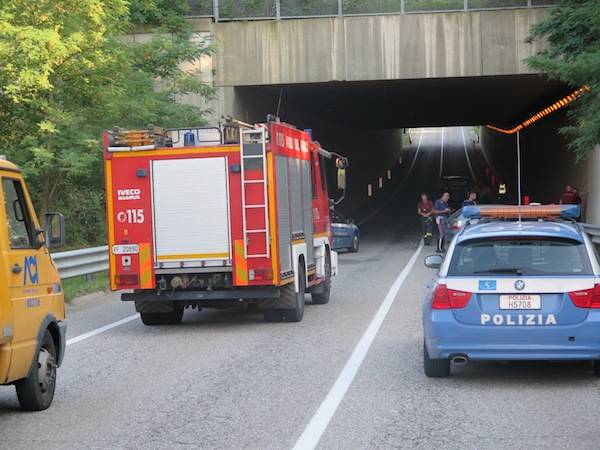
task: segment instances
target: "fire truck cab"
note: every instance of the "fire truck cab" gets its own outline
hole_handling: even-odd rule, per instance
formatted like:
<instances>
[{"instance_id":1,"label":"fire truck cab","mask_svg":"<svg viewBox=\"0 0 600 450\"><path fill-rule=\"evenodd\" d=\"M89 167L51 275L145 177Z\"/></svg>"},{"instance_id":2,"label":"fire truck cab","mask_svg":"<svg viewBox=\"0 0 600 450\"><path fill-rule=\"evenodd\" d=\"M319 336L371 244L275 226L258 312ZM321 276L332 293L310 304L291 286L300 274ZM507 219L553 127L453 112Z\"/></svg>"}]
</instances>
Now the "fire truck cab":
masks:
<instances>
[{"instance_id":1,"label":"fire truck cab","mask_svg":"<svg viewBox=\"0 0 600 450\"><path fill-rule=\"evenodd\" d=\"M298 322L303 318L305 291L311 294L313 303L324 304L329 301L331 280L337 271L337 256L331 245L330 207L325 170L325 160L335 158L342 179L346 159L325 150L306 132L276 119L263 124L250 125L230 120L217 127L169 129L128 130L114 129L105 133L104 138L110 281L112 290L129 290L121 295L122 301L133 301L145 325L163 325L180 323L185 307L223 307L246 304L257 304L267 321Z\"/></svg>"}]
</instances>

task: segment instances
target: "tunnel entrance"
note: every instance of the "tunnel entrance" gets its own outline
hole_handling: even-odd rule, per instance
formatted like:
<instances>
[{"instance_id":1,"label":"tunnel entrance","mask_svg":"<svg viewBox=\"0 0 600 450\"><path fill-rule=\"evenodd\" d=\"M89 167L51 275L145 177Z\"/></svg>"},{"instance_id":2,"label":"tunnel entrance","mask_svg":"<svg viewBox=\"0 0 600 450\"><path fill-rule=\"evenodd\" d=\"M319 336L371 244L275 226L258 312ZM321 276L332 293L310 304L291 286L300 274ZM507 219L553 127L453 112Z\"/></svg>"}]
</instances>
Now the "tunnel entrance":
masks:
<instances>
[{"instance_id":1,"label":"tunnel entrance","mask_svg":"<svg viewBox=\"0 0 600 450\"><path fill-rule=\"evenodd\" d=\"M516 166L513 137L480 131L479 125L489 124L509 128L546 105L569 93L570 88L560 83L532 74L526 75L407 80L392 80L251 86L236 87L234 91L233 110L236 117L249 122L264 121L267 114L278 114L282 119L299 127L311 129L314 138L326 148L347 155L350 161L347 198L339 207L341 212L354 217L356 221L363 222L382 211L393 211L408 226L416 225L416 203L422 190L435 198L444 190L451 190L453 207L459 206L468 189L475 188L484 202L496 201L498 183L506 184L508 193L499 200L508 202L515 201ZM555 136L560 121L552 120L534 126L538 128L550 127L540 134ZM531 182L532 194L536 200L546 201L544 189ZM491 151L480 151L480 133ZM535 156L529 156L525 161L535 160L541 154L538 148ZM524 173L532 174L528 167Z\"/></svg>"}]
</instances>

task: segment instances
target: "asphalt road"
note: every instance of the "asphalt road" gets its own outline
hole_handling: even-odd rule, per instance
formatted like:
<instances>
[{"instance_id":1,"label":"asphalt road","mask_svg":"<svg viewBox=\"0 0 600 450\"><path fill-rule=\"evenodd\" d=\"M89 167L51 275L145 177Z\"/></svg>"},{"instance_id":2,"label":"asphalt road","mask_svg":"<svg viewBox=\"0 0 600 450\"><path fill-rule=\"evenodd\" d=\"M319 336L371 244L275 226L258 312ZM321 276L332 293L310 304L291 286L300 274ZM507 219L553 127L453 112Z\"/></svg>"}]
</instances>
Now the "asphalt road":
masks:
<instances>
[{"instance_id":1,"label":"asphalt road","mask_svg":"<svg viewBox=\"0 0 600 450\"><path fill-rule=\"evenodd\" d=\"M600 403L600 383L593 378L590 365L562 363L474 364L455 369L450 379L427 379L422 370L421 302L432 273L421 264L429 249L419 250L418 235L395 218L399 209L393 208L366 228L359 254L340 254L340 274L335 280L329 305L308 305L302 323L265 323L260 314L238 310L187 312L180 327L144 327L137 318L96 334L85 334L133 315L133 305L120 303L113 294L74 303L68 310L69 337L89 336L69 344L64 364L60 370L55 402L49 411L34 414L20 412L12 387L0 387L0 449L183 449L212 448L291 449L325 404L327 420L319 422L318 448L331 449L400 448L597 448L600 436L597 414ZM424 184L423 177L439 160L441 130L426 132L410 186ZM459 134L446 140L448 158L462 153L452 143L464 144ZM399 277L417 250L416 264ZM379 316L381 327L373 326ZM365 337L372 337L365 348Z\"/></svg>"}]
</instances>

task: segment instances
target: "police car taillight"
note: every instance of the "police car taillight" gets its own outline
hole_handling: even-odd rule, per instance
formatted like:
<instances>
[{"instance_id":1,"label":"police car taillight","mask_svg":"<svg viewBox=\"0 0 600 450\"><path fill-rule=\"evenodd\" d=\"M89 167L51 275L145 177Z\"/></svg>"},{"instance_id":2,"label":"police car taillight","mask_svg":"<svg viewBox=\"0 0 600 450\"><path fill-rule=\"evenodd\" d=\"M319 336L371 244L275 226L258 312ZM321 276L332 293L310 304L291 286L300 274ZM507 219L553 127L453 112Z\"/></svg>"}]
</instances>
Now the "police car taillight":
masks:
<instances>
[{"instance_id":1,"label":"police car taillight","mask_svg":"<svg viewBox=\"0 0 600 450\"><path fill-rule=\"evenodd\" d=\"M581 290L577 291L569 292L569 296L575 306L579 308L594 309L600 309L600 284L596 284L593 288L585 290Z\"/></svg>"},{"instance_id":2,"label":"police car taillight","mask_svg":"<svg viewBox=\"0 0 600 450\"><path fill-rule=\"evenodd\" d=\"M446 285L440 284L435 289L431 305L431 309L461 309L466 307L471 297L471 293L457 290L448 289Z\"/></svg>"}]
</instances>

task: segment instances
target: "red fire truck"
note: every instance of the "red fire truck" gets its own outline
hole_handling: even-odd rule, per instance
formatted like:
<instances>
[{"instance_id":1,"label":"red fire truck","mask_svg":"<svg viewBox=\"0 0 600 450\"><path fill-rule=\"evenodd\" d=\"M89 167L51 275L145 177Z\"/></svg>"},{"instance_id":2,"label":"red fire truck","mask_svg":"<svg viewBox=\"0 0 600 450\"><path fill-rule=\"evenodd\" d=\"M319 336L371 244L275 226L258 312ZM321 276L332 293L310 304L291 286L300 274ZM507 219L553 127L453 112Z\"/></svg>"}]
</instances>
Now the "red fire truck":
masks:
<instances>
[{"instance_id":1,"label":"red fire truck","mask_svg":"<svg viewBox=\"0 0 600 450\"><path fill-rule=\"evenodd\" d=\"M223 307L244 304L256 304L263 312L266 321L298 322L303 318L305 291L311 294L313 303L324 304L329 302L331 279L337 272L337 254L331 250L330 207L325 170L325 159L334 159L338 168L338 183L343 185L346 159L323 149L308 133L276 119L269 119L267 123L252 125L230 120L217 127L198 128L130 130L114 129L104 133L104 147L111 290L129 290L121 295L122 301L133 301L145 325L180 324L185 307Z\"/></svg>"}]
</instances>

